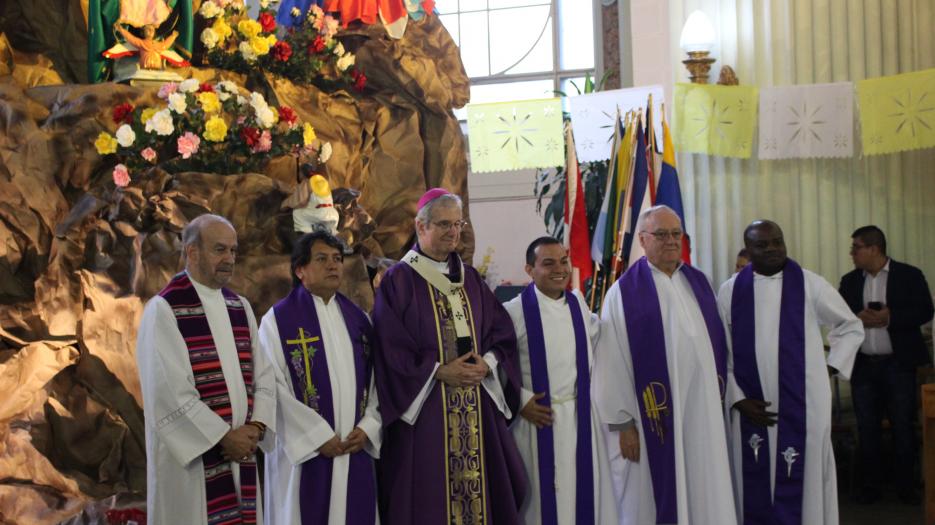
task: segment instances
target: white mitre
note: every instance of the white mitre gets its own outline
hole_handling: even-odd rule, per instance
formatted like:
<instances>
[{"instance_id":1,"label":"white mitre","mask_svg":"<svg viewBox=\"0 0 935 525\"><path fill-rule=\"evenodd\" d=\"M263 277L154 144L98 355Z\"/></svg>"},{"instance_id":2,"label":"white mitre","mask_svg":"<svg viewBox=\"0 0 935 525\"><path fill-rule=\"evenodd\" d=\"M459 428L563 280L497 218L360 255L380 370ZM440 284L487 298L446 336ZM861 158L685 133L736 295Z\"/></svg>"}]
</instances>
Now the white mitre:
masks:
<instances>
[{"instance_id":1,"label":"white mitre","mask_svg":"<svg viewBox=\"0 0 935 525\"><path fill-rule=\"evenodd\" d=\"M308 202L305 206L293 210L294 230L300 232L307 233L315 231L323 230L336 235L340 216L334 205L331 190L327 180L321 175L316 174L311 177L308 182L311 191Z\"/></svg>"}]
</instances>

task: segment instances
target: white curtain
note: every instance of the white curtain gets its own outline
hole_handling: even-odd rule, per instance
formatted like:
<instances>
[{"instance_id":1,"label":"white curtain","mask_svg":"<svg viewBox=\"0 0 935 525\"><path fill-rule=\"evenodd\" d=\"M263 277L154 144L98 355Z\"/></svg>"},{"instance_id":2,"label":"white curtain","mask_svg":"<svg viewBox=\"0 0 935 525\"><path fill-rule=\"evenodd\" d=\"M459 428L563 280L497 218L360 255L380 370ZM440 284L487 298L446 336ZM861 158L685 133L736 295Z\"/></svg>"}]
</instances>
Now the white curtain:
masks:
<instances>
[{"instance_id":1,"label":"white curtain","mask_svg":"<svg viewBox=\"0 0 935 525\"><path fill-rule=\"evenodd\" d=\"M742 229L755 218L769 218L782 226L790 256L837 286L842 275L853 268L848 252L854 228L874 223L886 232L890 256L922 268L931 284L935 281L935 155L934 149L865 158L860 153L858 128L855 158L831 160L740 160L681 153L677 158L695 264L711 276L716 288L733 273L734 256L742 246ZM713 53L720 61L712 69L712 82L716 80L721 62L733 66L742 85L775 86L859 80L935 67L935 2L931 0L669 0L672 61L678 79L685 79L678 42L683 22L694 9L703 9L718 30L719 46Z\"/></svg>"}]
</instances>

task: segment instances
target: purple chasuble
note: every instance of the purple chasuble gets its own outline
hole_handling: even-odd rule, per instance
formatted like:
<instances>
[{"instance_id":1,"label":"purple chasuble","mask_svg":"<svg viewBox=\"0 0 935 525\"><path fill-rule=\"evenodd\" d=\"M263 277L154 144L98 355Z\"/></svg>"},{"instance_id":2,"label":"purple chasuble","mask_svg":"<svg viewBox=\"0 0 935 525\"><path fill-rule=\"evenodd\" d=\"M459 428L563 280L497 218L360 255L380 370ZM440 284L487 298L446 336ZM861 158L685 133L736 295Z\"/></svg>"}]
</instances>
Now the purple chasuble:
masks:
<instances>
[{"instance_id":1,"label":"purple chasuble","mask_svg":"<svg viewBox=\"0 0 935 525\"><path fill-rule=\"evenodd\" d=\"M666 352L664 330L658 296L649 264L645 255L621 276L619 284L633 366L636 396L641 405L640 415L652 481L657 523L678 523L674 436L674 412ZM679 269L689 282L702 314L712 346L719 383L723 397L726 373L726 337L718 313L714 294L703 273L684 263Z\"/></svg>"},{"instance_id":2,"label":"purple chasuble","mask_svg":"<svg viewBox=\"0 0 935 525\"><path fill-rule=\"evenodd\" d=\"M285 359L288 366L296 398L302 401L334 427L334 402L322 333L313 297L301 284L273 307ZM372 328L365 314L342 294L336 293L332 300L337 300L353 346L356 382L356 412L355 421L359 422L366 410L372 367L369 345L372 339ZM320 454L302 464L299 492L302 524L327 524L329 514L333 459ZM349 463L346 523L352 525L372 525L376 519L376 485L373 460L366 451L361 450L350 455Z\"/></svg>"},{"instance_id":3,"label":"purple chasuble","mask_svg":"<svg viewBox=\"0 0 935 525\"><path fill-rule=\"evenodd\" d=\"M748 525L802 525L802 512L806 433L805 342L805 288L803 270L794 260L788 258L783 269L779 329L778 362L778 382L779 388L775 482L775 492L771 495L769 444L769 435L766 427L756 425L741 416L743 495L743 524ZM746 398L764 400L756 357L754 272L751 264L747 265L737 276L734 285L731 304L731 320L735 379ZM764 454L758 454L760 448L764 450Z\"/></svg>"},{"instance_id":4,"label":"purple chasuble","mask_svg":"<svg viewBox=\"0 0 935 525\"><path fill-rule=\"evenodd\" d=\"M402 419L431 377L437 364L450 362L458 356L457 336L448 300L407 264L402 262L388 269L377 291L373 316L376 337L374 371L385 433L378 465L380 515L383 525L412 524L468 524L509 525L522 523L519 510L525 495L525 470L505 417L484 387L450 387L439 381L433 381L416 418L410 423ZM515 336L510 317L474 269L465 265L462 279L456 253L449 258L449 275L465 284L460 293L474 348L481 356L491 352L499 359L495 374L504 379L505 400L513 414L518 414L521 382Z\"/></svg>"},{"instance_id":5,"label":"purple chasuble","mask_svg":"<svg viewBox=\"0 0 935 525\"><path fill-rule=\"evenodd\" d=\"M570 310L575 338L577 380L576 385L576 414L577 418L576 455L576 525L593 525L595 521L594 509L593 462L591 437L590 376L587 334L580 306L576 298L566 292L565 297ZM529 284L522 293L522 305L527 334L533 392L545 394L540 404L551 406L546 349L540 312L534 284ZM549 489L555 486L555 463L553 432L551 426L544 426L537 430L537 443L541 517L543 525L554 525L558 523L555 491Z\"/></svg>"},{"instance_id":6,"label":"purple chasuble","mask_svg":"<svg viewBox=\"0 0 935 525\"><path fill-rule=\"evenodd\" d=\"M195 384L202 402L229 424L232 420L230 396L210 327L198 294L187 273L183 272L176 275L159 294L171 306L180 332L187 346ZM257 473L255 461L239 462L241 488L239 501L233 478L231 461L223 459L220 443L201 455L205 477L206 516L208 525L256 524L256 493ZM247 410L246 421L250 420L253 403L253 362L251 334L244 306L238 295L225 288L221 289L228 312L247 396Z\"/></svg>"}]
</instances>

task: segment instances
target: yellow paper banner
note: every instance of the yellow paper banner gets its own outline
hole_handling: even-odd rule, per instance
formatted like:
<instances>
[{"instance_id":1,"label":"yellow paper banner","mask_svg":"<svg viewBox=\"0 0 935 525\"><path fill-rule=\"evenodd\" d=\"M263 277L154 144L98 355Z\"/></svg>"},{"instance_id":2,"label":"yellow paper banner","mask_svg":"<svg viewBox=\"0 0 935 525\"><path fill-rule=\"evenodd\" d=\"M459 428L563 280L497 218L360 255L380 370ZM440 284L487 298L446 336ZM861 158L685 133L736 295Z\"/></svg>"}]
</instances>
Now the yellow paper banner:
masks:
<instances>
[{"instance_id":1,"label":"yellow paper banner","mask_svg":"<svg viewBox=\"0 0 935 525\"><path fill-rule=\"evenodd\" d=\"M872 155L891 153L935 146L935 68L922 71L859 81L857 87L862 135L863 154Z\"/></svg>"},{"instance_id":2,"label":"yellow paper banner","mask_svg":"<svg viewBox=\"0 0 935 525\"><path fill-rule=\"evenodd\" d=\"M677 149L683 151L728 157L749 158L752 154L754 131L757 121L758 99L758 91L756 87L689 84L677 84L675 92L676 124L676 135Z\"/></svg>"},{"instance_id":3,"label":"yellow paper banner","mask_svg":"<svg viewBox=\"0 0 935 525\"><path fill-rule=\"evenodd\" d=\"M487 104L472 104L467 107L469 141L472 172L482 172L513 170L527 168L545 168L565 165L562 110L560 98Z\"/></svg>"}]
</instances>

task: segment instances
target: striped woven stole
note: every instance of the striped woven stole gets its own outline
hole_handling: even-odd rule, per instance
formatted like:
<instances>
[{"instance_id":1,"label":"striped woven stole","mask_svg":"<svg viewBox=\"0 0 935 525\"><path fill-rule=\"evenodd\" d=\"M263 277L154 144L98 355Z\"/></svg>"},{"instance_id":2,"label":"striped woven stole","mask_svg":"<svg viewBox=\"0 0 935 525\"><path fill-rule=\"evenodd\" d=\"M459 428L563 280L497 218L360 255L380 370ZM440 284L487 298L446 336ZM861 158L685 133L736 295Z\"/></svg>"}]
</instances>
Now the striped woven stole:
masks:
<instances>
[{"instance_id":1,"label":"striped woven stole","mask_svg":"<svg viewBox=\"0 0 935 525\"><path fill-rule=\"evenodd\" d=\"M196 290L186 272L175 276L159 294L170 304L187 347L196 387L203 402L228 423L232 421L230 398L216 347L204 309ZM205 478L207 524L215 525L256 524L256 465L254 461L240 463L240 501L235 487L231 462L223 460L219 443L202 455ZM229 315L241 370L247 393L248 410L247 421L251 418L253 403L253 367L250 331L244 306L238 295L223 287L222 292Z\"/></svg>"}]
</instances>

